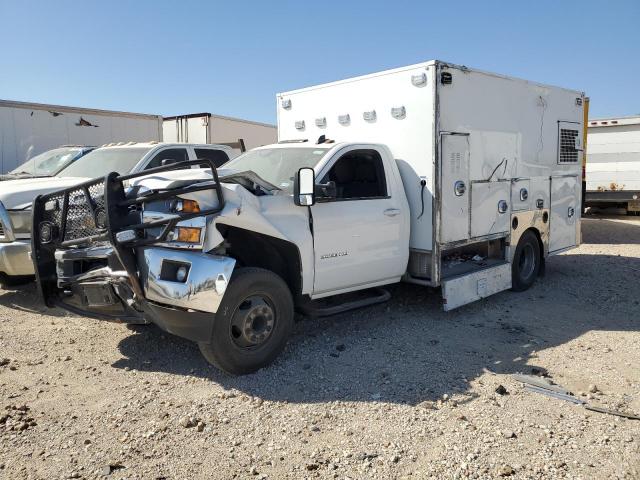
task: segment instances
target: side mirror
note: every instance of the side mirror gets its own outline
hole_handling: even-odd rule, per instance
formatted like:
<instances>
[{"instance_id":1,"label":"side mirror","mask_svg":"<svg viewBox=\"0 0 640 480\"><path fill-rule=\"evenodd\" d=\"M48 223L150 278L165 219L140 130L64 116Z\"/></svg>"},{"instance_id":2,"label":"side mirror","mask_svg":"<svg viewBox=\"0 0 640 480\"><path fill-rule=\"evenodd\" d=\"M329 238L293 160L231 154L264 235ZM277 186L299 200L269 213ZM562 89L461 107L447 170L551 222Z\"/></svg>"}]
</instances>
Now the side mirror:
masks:
<instances>
[{"instance_id":1,"label":"side mirror","mask_svg":"<svg viewBox=\"0 0 640 480\"><path fill-rule=\"evenodd\" d=\"M171 158L167 159L163 159L161 162L161 166L171 165L172 164L176 163L178 162L174 159L170 159Z\"/></svg>"},{"instance_id":2,"label":"side mirror","mask_svg":"<svg viewBox=\"0 0 640 480\"><path fill-rule=\"evenodd\" d=\"M302 168L298 170L294 183L294 203L299 206L311 206L315 204L315 171L311 168Z\"/></svg>"}]
</instances>

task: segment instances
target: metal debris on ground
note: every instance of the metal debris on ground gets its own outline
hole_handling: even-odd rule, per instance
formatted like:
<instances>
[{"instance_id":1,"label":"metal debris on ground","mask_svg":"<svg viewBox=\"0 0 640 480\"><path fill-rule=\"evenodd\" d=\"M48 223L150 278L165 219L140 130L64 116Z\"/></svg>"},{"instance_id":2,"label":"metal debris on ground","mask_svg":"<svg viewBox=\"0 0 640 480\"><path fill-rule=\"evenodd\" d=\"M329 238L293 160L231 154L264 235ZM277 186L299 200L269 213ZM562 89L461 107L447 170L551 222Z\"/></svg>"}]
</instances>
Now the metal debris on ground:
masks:
<instances>
[{"instance_id":1,"label":"metal debris on ground","mask_svg":"<svg viewBox=\"0 0 640 480\"><path fill-rule=\"evenodd\" d=\"M612 415L634 420L640 420L640 416L633 414L623 412L590 405L586 402L574 396L572 392L559 385L555 384L550 380L530 375L519 374L515 374L511 376L516 380L524 384L525 390L545 395L554 398L570 402L581 406L590 411Z\"/></svg>"}]
</instances>

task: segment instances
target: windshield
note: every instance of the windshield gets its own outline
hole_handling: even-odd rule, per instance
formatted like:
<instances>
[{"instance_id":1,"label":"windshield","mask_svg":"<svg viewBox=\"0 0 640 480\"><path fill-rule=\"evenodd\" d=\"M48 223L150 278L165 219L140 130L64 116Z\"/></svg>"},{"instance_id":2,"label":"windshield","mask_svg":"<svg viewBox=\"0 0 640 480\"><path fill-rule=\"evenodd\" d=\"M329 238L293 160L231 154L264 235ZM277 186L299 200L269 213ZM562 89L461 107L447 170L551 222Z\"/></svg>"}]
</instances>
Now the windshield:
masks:
<instances>
[{"instance_id":1,"label":"windshield","mask_svg":"<svg viewBox=\"0 0 640 480\"><path fill-rule=\"evenodd\" d=\"M128 174L152 147L147 148L104 148L95 150L79 159L60 172L57 177L79 177L94 178L106 175L114 171L120 174Z\"/></svg>"},{"instance_id":2,"label":"windshield","mask_svg":"<svg viewBox=\"0 0 640 480\"><path fill-rule=\"evenodd\" d=\"M65 167L81 154L82 149L75 147L73 148L63 147L44 152L32 158L9 173L14 174L19 174L24 173L32 175L36 175L49 176L54 175Z\"/></svg>"},{"instance_id":3,"label":"windshield","mask_svg":"<svg viewBox=\"0 0 640 480\"><path fill-rule=\"evenodd\" d=\"M315 167L327 152L329 148L271 148L251 150L223 165L225 169L231 169L237 172L252 171L266 181L286 191L291 192L293 188L293 179L299 169L305 167Z\"/></svg>"}]
</instances>

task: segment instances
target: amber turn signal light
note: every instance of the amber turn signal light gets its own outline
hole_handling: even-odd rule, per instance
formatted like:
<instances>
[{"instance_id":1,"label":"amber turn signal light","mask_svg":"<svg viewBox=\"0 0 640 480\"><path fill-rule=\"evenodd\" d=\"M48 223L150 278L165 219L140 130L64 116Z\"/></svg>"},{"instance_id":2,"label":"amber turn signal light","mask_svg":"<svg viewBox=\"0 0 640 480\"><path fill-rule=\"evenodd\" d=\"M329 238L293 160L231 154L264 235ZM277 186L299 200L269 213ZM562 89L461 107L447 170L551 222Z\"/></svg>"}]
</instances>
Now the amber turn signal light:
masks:
<instances>
[{"instance_id":1,"label":"amber turn signal light","mask_svg":"<svg viewBox=\"0 0 640 480\"><path fill-rule=\"evenodd\" d=\"M201 230L200 228L186 227L180 227L176 228L176 235L173 239L179 242L190 243L200 243Z\"/></svg>"}]
</instances>

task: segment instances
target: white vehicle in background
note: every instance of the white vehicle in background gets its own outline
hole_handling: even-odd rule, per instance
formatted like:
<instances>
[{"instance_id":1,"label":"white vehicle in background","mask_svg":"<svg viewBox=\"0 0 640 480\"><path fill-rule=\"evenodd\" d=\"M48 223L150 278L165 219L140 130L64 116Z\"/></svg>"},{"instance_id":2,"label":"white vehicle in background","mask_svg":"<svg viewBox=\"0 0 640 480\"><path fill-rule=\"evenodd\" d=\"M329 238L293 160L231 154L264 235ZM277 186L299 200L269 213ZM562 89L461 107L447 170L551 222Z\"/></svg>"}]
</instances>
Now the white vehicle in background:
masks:
<instances>
[{"instance_id":1,"label":"white vehicle in background","mask_svg":"<svg viewBox=\"0 0 640 480\"><path fill-rule=\"evenodd\" d=\"M167 142L182 142L206 144L214 143L231 146L238 155L249 149L277 142L277 130L275 125L218 115L214 115L210 113L195 113L184 115L164 117L163 122L163 139Z\"/></svg>"},{"instance_id":2,"label":"white vehicle in background","mask_svg":"<svg viewBox=\"0 0 640 480\"><path fill-rule=\"evenodd\" d=\"M0 100L0 129L2 133L0 145L0 175L13 170L42 152L64 145L102 145L115 142L130 141L162 141L162 116L64 106Z\"/></svg>"},{"instance_id":3,"label":"white vehicle in background","mask_svg":"<svg viewBox=\"0 0 640 480\"><path fill-rule=\"evenodd\" d=\"M0 175L0 181L7 180L12 180L24 178L45 177L49 177L54 176L76 160L90 152L95 150L96 146L66 145L42 153L28 160L16 168L5 175Z\"/></svg>"},{"instance_id":4,"label":"white vehicle in background","mask_svg":"<svg viewBox=\"0 0 640 480\"><path fill-rule=\"evenodd\" d=\"M605 207L612 206L623 207L631 214L640 214L640 116L633 116L590 120L588 128L588 146L586 169L586 207Z\"/></svg>"},{"instance_id":5,"label":"white vehicle in background","mask_svg":"<svg viewBox=\"0 0 640 480\"><path fill-rule=\"evenodd\" d=\"M110 321L153 322L166 331L197 342L208 361L235 375L254 371L272 361L283 348L292 329L294 310L323 316L386 300L389 294L376 287L403 281L441 288L446 311L510 288L518 292L529 288L543 270L544 258L579 245L584 93L547 86L434 61L277 95L279 143L254 149L234 159L217 172L215 168L177 171L174 165L154 171L152 176L115 174L37 198L34 204L34 257L40 289L48 306L60 306L76 313ZM75 216L64 215L75 198ZM93 194L78 197L80 187ZM102 222L97 212L105 212L108 221ZM335 303L318 306L317 299Z\"/></svg>"},{"instance_id":6,"label":"white vehicle in background","mask_svg":"<svg viewBox=\"0 0 640 480\"><path fill-rule=\"evenodd\" d=\"M12 284L20 282L34 275L33 263L30 258L31 244L31 205L36 196L81 183L89 179L115 171L123 174L143 171L160 166L202 158L212 160L217 167L236 156L230 147L219 145L175 144L152 142L141 143L129 142L118 145L108 146L96 149L71 163L53 176L42 176L11 180L0 183L0 283Z\"/></svg>"}]
</instances>

